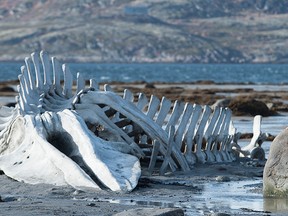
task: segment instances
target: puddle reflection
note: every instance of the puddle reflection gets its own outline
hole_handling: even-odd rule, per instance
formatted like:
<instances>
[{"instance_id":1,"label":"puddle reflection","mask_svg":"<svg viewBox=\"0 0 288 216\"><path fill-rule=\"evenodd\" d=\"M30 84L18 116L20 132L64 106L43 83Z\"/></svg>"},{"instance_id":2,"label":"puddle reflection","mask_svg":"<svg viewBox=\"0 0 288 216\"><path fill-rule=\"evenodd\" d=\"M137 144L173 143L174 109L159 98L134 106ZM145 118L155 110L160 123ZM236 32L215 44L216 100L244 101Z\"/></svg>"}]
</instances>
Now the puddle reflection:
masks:
<instances>
[{"instance_id":1,"label":"puddle reflection","mask_svg":"<svg viewBox=\"0 0 288 216\"><path fill-rule=\"evenodd\" d=\"M126 204L132 205L149 206L161 207L166 208L171 208L180 207L180 206L176 204L171 202L159 201L152 201L138 200L134 200L116 199L112 199L108 201L111 203L115 203L122 204L128 205Z\"/></svg>"},{"instance_id":2,"label":"puddle reflection","mask_svg":"<svg viewBox=\"0 0 288 216\"><path fill-rule=\"evenodd\" d=\"M107 199L105 200L100 200L112 203L114 203L128 205L144 206L151 207L172 208L180 208L185 209L185 215L203 215L204 212L208 212L211 207L208 207L205 200L195 200L187 202L179 202L157 201L137 200L117 199ZM214 208L218 208L218 205L213 205Z\"/></svg>"},{"instance_id":3,"label":"puddle reflection","mask_svg":"<svg viewBox=\"0 0 288 216\"><path fill-rule=\"evenodd\" d=\"M263 212L263 198L261 193L256 193L249 191L254 188L258 188L261 183L262 186L262 179L252 179L250 180L246 180L234 182L233 181L226 183L215 183L207 182L201 185L197 185L197 187L201 187L203 189L196 193L192 193L187 195L181 199L177 197L178 199L166 197L149 197L151 196L143 197L132 197L109 199L96 199L99 201L122 204L126 205L145 206L149 206L169 208L184 208L187 215L198 215L202 211L206 213L212 210L217 210L222 211L227 210L232 212L236 212L240 209L249 209L252 214L256 212Z\"/></svg>"},{"instance_id":4,"label":"puddle reflection","mask_svg":"<svg viewBox=\"0 0 288 216\"><path fill-rule=\"evenodd\" d=\"M266 211L270 212L281 213L288 212L288 199L284 199L268 198L264 198L263 203L263 209Z\"/></svg>"},{"instance_id":5,"label":"puddle reflection","mask_svg":"<svg viewBox=\"0 0 288 216\"><path fill-rule=\"evenodd\" d=\"M205 189L201 197L206 198L207 202L206 205L210 206L214 204L221 206L225 205L231 209L239 209L248 207L256 211L263 211L263 199L262 194L258 193L250 192L250 189L257 188L259 184L262 184L262 179L251 179L253 180L239 181L233 182L233 181L226 183L205 183Z\"/></svg>"}]
</instances>

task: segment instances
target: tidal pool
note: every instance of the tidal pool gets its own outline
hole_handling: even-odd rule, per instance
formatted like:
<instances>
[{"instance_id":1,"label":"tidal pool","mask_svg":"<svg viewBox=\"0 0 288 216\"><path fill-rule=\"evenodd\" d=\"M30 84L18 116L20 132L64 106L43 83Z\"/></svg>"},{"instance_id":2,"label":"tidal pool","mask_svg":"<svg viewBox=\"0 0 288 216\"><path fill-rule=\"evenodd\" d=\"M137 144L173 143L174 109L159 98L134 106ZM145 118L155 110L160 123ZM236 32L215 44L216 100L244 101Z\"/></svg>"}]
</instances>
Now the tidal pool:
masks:
<instances>
[{"instance_id":1,"label":"tidal pool","mask_svg":"<svg viewBox=\"0 0 288 216\"><path fill-rule=\"evenodd\" d=\"M203 182L203 184L196 184L199 190L195 191L189 193L185 192L185 188L180 188L176 190L170 190L170 193L164 189L159 189L157 192L152 190L150 195L147 195L133 196L133 194L123 197L105 198L98 198L91 201L115 203L125 205L131 205L139 207L152 207L175 208L181 208L185 211L185 215L207 215L213 213L225 213L234 215L241 213L247 215L264 215L268 214L263 205L263 199L260 191L262 187L262 183L260 178L256 179L226 182Z\"/></svg>"}]
</instances>

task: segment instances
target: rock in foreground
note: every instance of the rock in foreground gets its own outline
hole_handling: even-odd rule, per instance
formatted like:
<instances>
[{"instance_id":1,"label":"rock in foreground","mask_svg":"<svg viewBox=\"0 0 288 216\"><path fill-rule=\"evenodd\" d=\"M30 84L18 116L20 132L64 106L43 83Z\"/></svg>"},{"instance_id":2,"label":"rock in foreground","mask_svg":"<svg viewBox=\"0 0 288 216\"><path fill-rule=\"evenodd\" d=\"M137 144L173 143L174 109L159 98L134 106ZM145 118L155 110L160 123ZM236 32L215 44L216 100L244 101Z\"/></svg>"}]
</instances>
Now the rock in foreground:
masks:
<instances>
[{"instance_id":1,"label":"rock in foreground","mask_svg":"<svg viewBox=\"0 0 288 216\"><path fill-rule=\"evenodd\" d=\"M263 195L266 197L270 197L287 198L288 196L288 156L287 158L288 152L288 128L287 128L279 134L274 140L271 145L269 156L264 169L263 180Z\"/></svg>"}]
</instances>

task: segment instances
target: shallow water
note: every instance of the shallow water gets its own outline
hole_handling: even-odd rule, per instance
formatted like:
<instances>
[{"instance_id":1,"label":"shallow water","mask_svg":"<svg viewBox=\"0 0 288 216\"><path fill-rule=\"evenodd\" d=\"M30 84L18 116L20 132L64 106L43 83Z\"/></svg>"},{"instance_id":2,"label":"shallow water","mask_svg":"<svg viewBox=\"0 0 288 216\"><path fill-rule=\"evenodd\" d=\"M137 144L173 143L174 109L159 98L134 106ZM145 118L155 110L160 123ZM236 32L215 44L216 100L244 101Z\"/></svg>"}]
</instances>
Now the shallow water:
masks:
<instances>
[{"instance_id":1,"label":"shallow water","mask_svg":"<svg viewBox=\"0 0 288 216\"><path fill-rule=\"evenodd\" d=\"M276 116L262 117L261 128L261 132L266 133L276 136L287 127L288 127L288 113L280 113L280 115ZM237 132L246 133L251 133L253 130L253 117L248 117L244 116L246 117L232 117L232 118L235 128L237 128ZM272 142L270 141L266 141L261 145L264 150L267 158L269 154L270 146ZM249 144L249 140L240 140L239 144L242 146Z\"/></svg>"},{"instance_id":2,"label":"shallow water","mask_svg":"<svg viewBox=\"0 0 288 216\"><path fill-rule=\"evenodd\" d=\"M288 126L288 113L280 113L280 115L276 116L262 117L261 130L264 133L268 133L275 136L277 135ZM233 117L232 119L234 123L235 128L237 128L237 131L243 133L251 133L253 130L253 117L248 117L244 116L246 117Z\"/></svg>"},{"instance_id":3,"label":"shallow water","mask_svg":"<svg viewBox=\"0 0 288 216\"><path fill-rule=\"evenodd\" d=\"M276 212L282 215L288 215L288 199L280 199L268 198L264 198L263 204L264 208L265 211L272 212Z\"/></svg>"},{"instance_id":4,"label":"shallow water","mask_svg":"<svg viewBox=\"0 0 288 216\"><path fill-rule=\"evenodd\" d=\"M202 189L198 191L184 192L182 188L173 195L172 191L170 195L163 193L163 196L151 195L136 196L128 195L123 197L107 198L96 198L88 200L94 202L106 202L141 207L152 207L175 208L181 208L185 211L185 215L207 215L213 213L227 213L231 215L285 215L288 211L288 199L264 199L261 192L262 190L262 178L253 178L246 180L223 182L211 182L203 181L203 184L195 184L195 186Z\"/></svg>"},{"instance_id":5,"label":"shallow water","mask_svg":"<svg viewBox=\"0 0 288 216\"><path fill-rule=\"evenodd\" d=\"M262 191L262 177L246 177L232 180L227 182L220 182L203 180L203 183L199 183L191 182L191 180L184 180L179 183L189 186L197 187L200 190L187 192L181 188L177 193L177 199L172 198L163 192L163 196L155 196L151 195L115 198L111 199L103 199L99 201L129 205L152 207L178 207L185 210L185 215L207 215L213 213L227 213L231 215L283 215L288 214L288 199L270 199L263 198ZM283 113L281 116L263 117L261 126L262 132L269 133L275 136L281 132L288 125L288 114ZM239 132L246 133L252 132L253 128L253 117L233 117L234 123ZM262 146L264 149L267 157L269 153L271 142L265 141ZM239 144L244 145L248 144L250 140L241 140Z\"/></svg>"},{"instance_id":6,"label":"shallow water","mask_svg":"<svg viewBox=\"0 0 288 216\"><path fill-rule=\"evenodd\" d=\"M203 184L196 184L195 186L202 189L195 192L188 193L179 188L175 199L173 195L162 197L150 195L152 196L139 196L116 198L99 198L90 201L117 203L118 204L131 205L149 207L177 208L181 208L185 211L185 215L206 215L210 213L223 213L227 212L234 214L241 212L245 212L245 215L254 215L257 213L265 214L262 195L259 191L261 187L262 183L260 178L253 178L255 179L248 180L224 182L203 182ZM256 188L258 190L256 193L251 191Z\"/></svg>"}]
</instances>

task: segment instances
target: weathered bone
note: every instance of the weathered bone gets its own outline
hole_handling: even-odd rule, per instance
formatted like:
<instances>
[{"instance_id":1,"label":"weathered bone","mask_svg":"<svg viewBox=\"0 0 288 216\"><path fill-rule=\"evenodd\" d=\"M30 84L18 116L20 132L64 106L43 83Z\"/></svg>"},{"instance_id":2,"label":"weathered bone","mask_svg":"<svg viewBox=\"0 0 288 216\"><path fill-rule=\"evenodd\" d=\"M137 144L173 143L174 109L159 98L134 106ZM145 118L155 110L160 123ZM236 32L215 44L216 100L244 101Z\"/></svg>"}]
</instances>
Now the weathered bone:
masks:
<instances>
[{"instance_id":1,"label":"weathered bone","mask_svg":"<svg viewBox=\"0 0 288 216\"><path fill-rule=\"evenodd\" d=\"M19 181L27 182L33 184L42 183L46 183L58 185L66 185L68 184L79 189L83 189L86 187L98 189L99 188L85 172L75 163L66 156L51 145L43 138L46 137L44 126L39 115L34 116L30 115L26 115L25 117L19 116L12 121L6 135L12 138L6 141L1 143L2 147L6 145L9 147L5 151L1 150L0 163L0 169L4 171L5 174Z\"/></svg>"},{"instance_id":2,"label":"weathered bone","mask_svg":"<svg viewBox=\"0 0 288 216\"><path fill-rule=\"evenodd\" d=\"M169 138L167 133L157 124L149 117L146 116L143 112L138 109L136 105L131 102L125 100L113 92L111 91L90 91L83 95L80 95L79 103L84 104L84 107L90 107L94 104L105 104L111 107L130 119L139 126L154 140L157 140L161 143L160 150L164 156L165 155L168 143ZM189 170L189 166L180 151L180 150L176 149L176 145L173 145L173 153L177 161L180 165L183 170ZM75 110L79 110L81 107L74 103ZM86 111L80 113L84 115ZM173 161L170 161L171 164L174 164ZM96 117L97 120L101 116ZM95 113L96 115L100 113Z\"/></svg>"},{"instance_id":3,"label":"weathered bone","mask_svg":"<svg viewBox=\"0 0 288 216\"><path fill-rule=\"evenodd\" d=\"M32 54L30 58L25 59L26 66L21 67L22 74L19 77L20 85L19 90L18 103L19 115L17 108L16 111L7 108L1 109L2 123L1 138L0 167L7 175L18 180L22 180L28 183L51 183L57 185L70 185L76 188L81 188L92 187L98 189L98 185L107 187L114 191L130 191L136 187L141 172L140 165L138 158L128 153L134 151L138 151L141 153L141 149L135 144L137 148L135 150L124 141L118 142L107 142L94 135L87 127L85 123L75 111L69 111L72 107L72 102L76 97L72 90L73 79L69 70L65 65L61 68L56 59L52 57L52 68L50 59L46 53L41 52L40 56L41 60L41 66L39 58L36 54ZM78 75L77 92L84 91L83 86L83 79ZM64 87L60 85L59 73L64 75ZM119 134L120 129L118 127L115 134ZM96 87L91 80L91 86ZM45 165L45 173L42 172ZM34 163L33 167L30 163Z\"/></svg>"},{"instance_id":4,"label":"weathered bone","mask_svg":"<svg viewBox=\"0 0 288 216\"><path fill-rule=\"evenodd\" d=\"M18 112L16 108L9 107L4 106L0 107L0 135L5 128L7 128L10 123L18 114Z\"/></svg>"},{"instance_id":5,"label":"weathered bone","mask_svg":"<svg viewBox=\"0 0 288 216\"><path fill-rule=\"evenodd\" d=\"M73 79L68 67L59 63L56 58L50 59L47 53L41 52L40 57L33 53L30 58L26 58L19 77L19 91L16 108L1 107L0 112L0 169L12 178L30 183L51 183L57 185L70 185L76 188L93 188L98 189L107 187L114 191L130 191L136 186L141 173L140 164L138 158L149 158L148 172L152 173L155 168L157 161L162 162L159 173L164 174L169 166L172 172L180 168L184 171L190 170L195 163L218 162L223 161L228 162L236 159L235 151L243 153L245 157L255 155L255 149L259 149L265 137L260 131L261 117L255 116L253 131L254 135L249 145L241 149L237 144L238 136L231 120L231 113L229 109L216 107L214 111L209 107L175 101L173 107L170 100L164 97L160 100L153 95L149 99L141 92L135 102L133 93L126 89L121 97L108 85L104 85L104 91L100 91L97 82L92 79L88 88L85 87L85 81L81 75L77 73L77 84L76 93L72 91ZM65 84L61 84L61 74Z\"/></svg>"},{"instance_id":6,"label":"weathered bone","mask_svg":"<svg viewBox=\"0 0 288 216\"><path fill-rule=\"evenodd\" d=\"M124 98L120 97L109 88L109 91L90 91L83 95L78 95L80 102L74 104L75 109L86 119L91 118L92 114L87 114L90 110L85 110L81 111L81 107L92 107L95 105L104 105L110 107L118 117L113 119L113 123L118 127L123 127L123 131L133 138L137 137L139 144L152 139L152 152L148 146L140 144L144 147L148 148L150 159L148 172L152 172L159 153L163 156L164 161L168 158L170 167L172 171L176 170L178 166L184 170L191 168L196 162L200 163L213 162L232 161L236 159L232 147L239 138L239 134L234 130L230 128L232 124L231 119L231 110L222 108L216 108L214 112L207 106L205 106L202 113L200 105L194 105L193 110L190 104L185 104L175 100L172 112L169 114L171 102L164 97L161 102L153 94L148 102L145 95L141 94L138 102L134 102L134 97L132 93L124 91ZM95 119L106 118L100 110L96 114ZM169 133L170 127L176 125L174 132L173 139ZM165 169L161 169L161 173L168 167L165 165ZM142 109L148 107L146 112ZM156 127L155 122L161 127ZM105 120L109 123L109 118ZM110 128L115 127L110 124ZM169 107L163 105L165 104L169 105ZM172 157L170 155L166 153L171 153ZM184 159L181 155L185 155Z\"/></svg>"},{"instance_id":7,"label":"weathered bone","mask_svg":"<svg viewBox=\"0 0 288 216\"><path fill-rule=\"evenodd\" d=\"M234 145L234 149L238 152L239 152L241 157L249 157L253 158L264 159L265 157L265 153L263 149L261 147L262 143L265 141L268 136L267 133L262 133L261 128L261 124L262 116L258 115L254 117L253 128L253 136L249 144L246 146L242 148L237 143Z\"/></svg>"}]
</instances>

